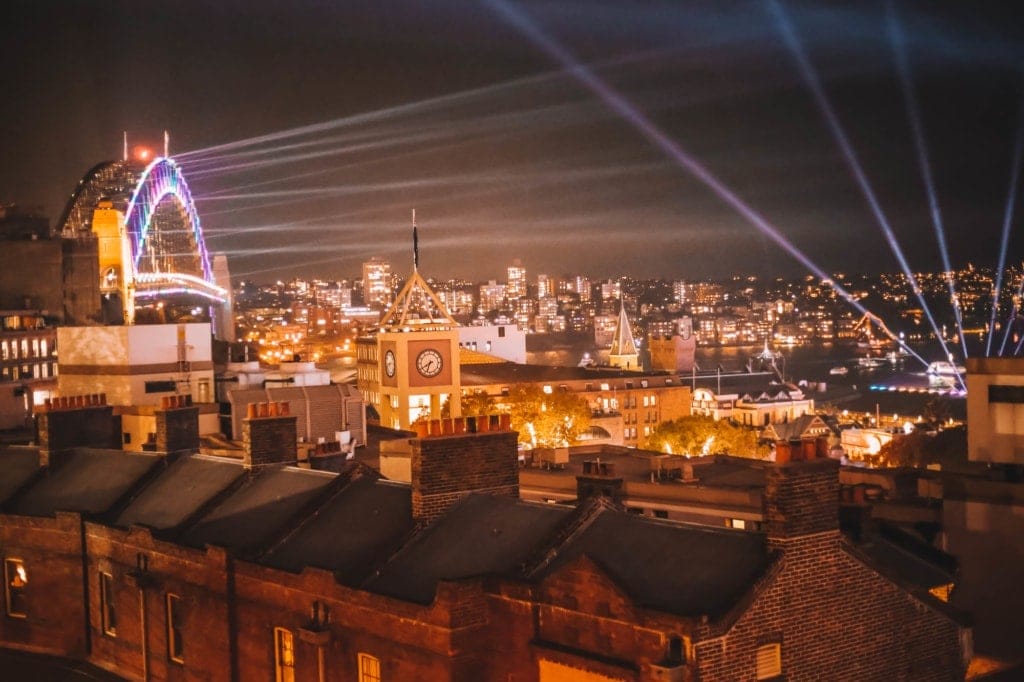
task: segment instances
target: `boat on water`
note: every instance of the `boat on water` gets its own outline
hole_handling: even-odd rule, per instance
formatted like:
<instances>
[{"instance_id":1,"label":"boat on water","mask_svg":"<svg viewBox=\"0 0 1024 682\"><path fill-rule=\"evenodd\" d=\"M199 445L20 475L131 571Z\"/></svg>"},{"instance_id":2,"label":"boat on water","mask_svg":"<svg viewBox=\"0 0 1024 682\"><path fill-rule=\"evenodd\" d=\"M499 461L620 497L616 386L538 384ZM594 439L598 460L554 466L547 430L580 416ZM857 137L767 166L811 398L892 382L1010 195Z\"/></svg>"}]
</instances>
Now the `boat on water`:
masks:
<instances>
[{"instance_id":1,"label":"boat on water","mask_svg":"<svg viewBox=\"0 0 1024 682\"><path fill-rule=\"evenodd\" d=\"M846 366L835 366L830 369L830 375L835 375L840 376L848 374L849 370Z\"/></svg>"},{"instance_id":2,"label":"boat on water","mask_svg":"<svg viewBox=\"0 0 1024 682\"><path fill-rule=\"evenodd\" d=\"M926 373L939 376L954 376L966 373L966 367L959 365L955 365L954 363L946 361L937 361L929 364L927 368Z\"/></svg>"},{"instance_id":3,"label":"boat on water","mask_svg":"<svg viewBox=\"0 0 1024 682\"><path fill-rule=\"evenodd\" d=\"M862 357L858 359L858 366L862 368L875 368L880 367L885 364L885 361L879 358L869 357Z\"/></svg>"}]
</instances>

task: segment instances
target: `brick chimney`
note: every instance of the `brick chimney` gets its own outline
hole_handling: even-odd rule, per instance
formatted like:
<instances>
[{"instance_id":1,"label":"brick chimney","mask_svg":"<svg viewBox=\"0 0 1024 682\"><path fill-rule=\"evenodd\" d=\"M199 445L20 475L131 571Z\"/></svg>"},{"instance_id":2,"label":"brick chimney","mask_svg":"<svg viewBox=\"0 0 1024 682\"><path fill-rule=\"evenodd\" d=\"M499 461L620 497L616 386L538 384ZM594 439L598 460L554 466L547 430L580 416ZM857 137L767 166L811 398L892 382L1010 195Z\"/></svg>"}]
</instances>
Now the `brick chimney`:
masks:
<instances>
[{"instance_id":1,"label":"brick chimney","mask_svg":"<svg viewBox=\"0 0 1024 682\"><path fill-rule=\"evenodd\" d=\"M113 407L106 404L106 394L91 394L89 395L63 396L47 400L35 410L36 439L40 450L40 466L48 466L54 457L76 447L121 449L121 434L120 415L114 415Z\"/></svg>"},{"instance_id":2,"label":"brick chimney","mask_svg":"<svg viewBox=\"0 0 1024 682\"><path fill-rule=\"evenodd\" d=\"M155 411L156 429L156 451L165 453L186 452L191 453L198 452L200 443L199 434L199 408L192 405L190 395L164 396L161 400L161 408Z\"/></svg>"},{"instance_id":3,"label":"brick chimney","mask_svg":"<svg viewBox=\"0 0 1024 682\"><path fill-rule=\"evenodd\" d=\"M496 425L496 429L480 433L442 434L411 439L411 465L412 513L416 521L429 521L441 515L454 504L471 493L479 492L514 497L519 496L519 481L517 445L518 435L504 424Z\"/></svg>"},{"instance_id":4,"label":"brick chimney","mask_svg":"<svg viewBox=\"0 0 1024 682\"><path fill-rule=\"evenodd\" d=\"M804 453L816 452L812 459L778 461L766 467L766 486L763 499L765 526L770 546L783 547L790 541L827 532L838 534L839 526L839 462L825 457L817 456L818 449L808 446L806 450L799 448ZM782 449L790 450L788 442Z\"/></svg>"},{"instance_id":5,"label":"brick chimney","mask_svg":"<svg viewBox=\"0 0 1024 682\"><path fill-rule=\"evenodd\" d=\"M276 464L295 464L297 459L297 417L290 414L290 407L288 402L271 402L267 403L250 403L247 407L247 416L242 420L243 464L247 469Z\"/></svg>"},{"instance_id":6,"label":"brick chimney","mask_svg":"<svg viewBox=\"0 0 1024 682\"><path fill-rule=\"evenodd\" d=\"M603 462L598 459L583 461L583 473L577 476L577 500L581 501L594 496L603 496L621 507L624 492L623 487L624 480L622 476L617 477L614 462Z\"/></svg>"}]
</instances>

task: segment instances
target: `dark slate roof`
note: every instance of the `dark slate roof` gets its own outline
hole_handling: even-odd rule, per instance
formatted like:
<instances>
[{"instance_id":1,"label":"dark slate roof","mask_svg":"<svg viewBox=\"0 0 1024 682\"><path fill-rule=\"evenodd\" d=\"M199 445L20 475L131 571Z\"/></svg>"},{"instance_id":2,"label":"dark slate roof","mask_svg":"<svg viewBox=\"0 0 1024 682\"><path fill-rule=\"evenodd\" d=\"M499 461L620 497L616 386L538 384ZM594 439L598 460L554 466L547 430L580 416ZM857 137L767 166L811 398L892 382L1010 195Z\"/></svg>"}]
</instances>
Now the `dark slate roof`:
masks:
<instances>
[{"instance_id":1,"label":"dark slate roof","mask_svg":"<svg viewBox=\"0 0 1024 682\"><path fill-rule=\"evenodd\" d=\"M276 568L297 572L308 566L332 570L342 583L355 587L393 552L414 527L411 511L411 492L409 486L378 480L373 476L365 476L356 479L318 508L317 514L290 535L260 562Z\"/></svg>"},{"instance_id":2,"label":"dark slate roof","mask_svg":"<svg viewBox=\"0 0 1024 682\"><path fill-rule=\"evenodd\" d=\"M701 485L717 487L740 488L763 488L765 484L765 468L755 460L736 460L723 455L714 456L712 461L705 463L706 457L695 461L694 470L694 475L699 481Z\"/></svg>"},{"instance_id":3,"label":"dark slate roof","mask_svg":"<svg viewBox=\"0 0 1024 682\"><path fill-rule=\"evenodd\" d=\"M245 553L264 548L281 534L288 525L295 522L295 517L318 498L339 477L335 474L319 472L289 467L267 469L247 480L232 494L179 536L180 541L195 548L210 544Z\"/></svg>"},{"instance_id":4,"label":"dark slate roof","mask_svg":"<svg viewBox=\"0 0 1024 682\"><path fill-rule=\"evenodd\" d=\"M415 602L426 604L432 602L438 581L486 575L517 575L521 564L565 522L574 510L560 506L523 502L512 498L483 495L470 495L406 545L363 587L372 591Z\"/></svg>"},{"instance_id":5,"label":"dark slate roof","mask_svg":"<svg viewBox=\"0 0 1024 682\"><path fill-rule=\"evenodd\" d=\"M879 524L877 528L872 529L866 533L863 541L856 545L857 549L866 556L875 568L898 579L902 583L928 589L953 583L956 579L957 563L954 557L888 524Z\"/></svg>"},{"instance_id":6,"label":"dark slate roof","mask_svg":"<svg viewBox=\"0 0 1024 682\"><path fill-rule=\"evenodd\" d=\"M663 522L613 510L602 510L592 522L568 540L558 551L557 557L541 574L548 575L584 554L591 559L639 605L661 611L689 616L707 615L713 618L723 615L743 596L767 569L771 561L763 534Z\"/></svg>"},{"instance_id":7,"label":"dark slate roof","mask_svg":"<svg viewBox=\"0 0 1024 682\"><path fill-rule=\"evenodd\" d=\"M246 472L239 462L200 455L192 455L177 459L149 485L121 512L114 524L123 527L136 524L160 530L176 528L193 516L205 505L243 476Z\"/></svg>"},{"instance_id":8,"label":"dark slate roof","mask_svg":"<svg viewBox=\"0 0 1024 682\"><path fill-rule=\"evenodd\" d=\"M49 516L58 511L67 511L97 514L107 511L154 468L162 463L163 456L143 453L127 453L111 450L77 449L62 456L58 466L51 468L22 494L14 506L14 513L32 516Z\"/></svg>"},{"instance_id":9,"label":"dark slate roof","mask_svg":"<svg viewBox=\"0 0 1024 682\"><path fill-rule=\"evenodd\" d=\"M0 504L6 501L27 483L34 476L38 474L40 470L38 449L27 447L8 447L0 449Z\"/></svg>"}]
</instances>

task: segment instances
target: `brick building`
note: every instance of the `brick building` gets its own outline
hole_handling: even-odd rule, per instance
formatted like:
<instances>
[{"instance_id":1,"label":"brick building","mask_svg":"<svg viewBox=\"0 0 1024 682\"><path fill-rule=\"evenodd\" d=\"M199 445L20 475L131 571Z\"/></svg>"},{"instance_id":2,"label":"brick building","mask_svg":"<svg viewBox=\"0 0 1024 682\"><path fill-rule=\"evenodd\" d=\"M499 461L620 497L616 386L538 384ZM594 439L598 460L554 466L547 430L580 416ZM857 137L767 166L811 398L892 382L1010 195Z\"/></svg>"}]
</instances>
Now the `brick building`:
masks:
<instances>
[{"instance_id":1,"label":"brick building","mask_svg":"<svg viewBox=\"0 0 1024 682\"><path fill-rule=\"evenodd\" d=\"M103 405L63 402L40 419L41 446L0 450L0 551L4 561L5 611L0 620L0 646L80 659L132 679L287 680L800 680L821 678L933 680L962 679L970 651L970 630L946 604L886 573L841 537L838 528L838 466L830 460L782 461L766 469L765 531L753 532L690 526L628 514L606 496L589 497L574 508L519 500L515 434L505 429L412 439L411 485L388 482L355 462L337 475L278 464L294 460L295 416L277 406L255 409L244 425L250 450L243 462L169 452L130 453L98 448L100 436L118 429L95 427L93 441L82 444L46 431L80 419L81 409L100 422ZM189 407L162 405L166 450L177 450Z\"/></svg>"}]
</instances>

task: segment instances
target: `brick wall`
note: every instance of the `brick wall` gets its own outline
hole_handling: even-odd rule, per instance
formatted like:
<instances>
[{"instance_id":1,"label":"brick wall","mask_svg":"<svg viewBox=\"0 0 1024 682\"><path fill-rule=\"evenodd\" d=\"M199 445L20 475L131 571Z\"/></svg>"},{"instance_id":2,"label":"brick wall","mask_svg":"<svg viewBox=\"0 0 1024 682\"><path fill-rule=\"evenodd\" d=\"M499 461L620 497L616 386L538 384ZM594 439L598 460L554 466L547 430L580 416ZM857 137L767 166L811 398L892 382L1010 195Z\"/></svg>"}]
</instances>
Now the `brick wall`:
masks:
<instances>
[{"instance_id":1,"label":"brick wall","mask_svg":"<svg viewBox=\"0 0 1024 682\"><path fill-rule=\"evenodd\" d=\"M230 679L230 634L228 613L229 573L227 556L222 549L194 550L155 540L148 530L137 528L125 531L87 522L85 527L88 548L87 569L89 585L89 629L92 645L89 662L124 676L142 679L144 664L150 680ZM184 664L171 661L168 650L167 593L177 595L183 634ZM112 595L117 621L116 634L104 633L99 589L100 571L112 575ZM145 570L140 572L140 556Z\"/></svg>"},{"instance_id":2,"label":"brick wall","mask_svg":"<svg viewBox=\"0 0 1024 682\"><path fill-rule=\"evenodd\" d=\"M518 474L517 433L509 431L432 437L412 440L412 477L412 503L414 519L430 520L440 515L451 506L470 493L477 492L519 497Z\"/></svg>"},{"instance_id":3,"label":"brick wall","mask_svg":"<svg viewBox=\"0 0 1024 682\"><path fill-rule=\"evenodd\" d=\"M833 679L886 680L962 680L965 668L960 658L961 638L970 634L943 611L947 608L926 595L914 596L863 562L838 531L838 463L825 459L779 463L766 468L765 523L770 548L779 551L777 561L751 603L719 623L712 623L695 648L700 680L756 680L756 651L761 645L777 643L781 646L783 676L789 682L822 679L823 670Z\"/></svg>"},{"instance_id":4,"label":"brick wall","mask_svg":"<svg viewBox=\"0 0 1024 682\"><path fill-rule=\"evenodd\" d=\"M788 541L779 572L726 633L696 644L696 657L701 681L739 681L755 679L755 655L760 645L777 642L781 645L783 675L787 682L828 679L875 680L963 680L965 670L959 655L960 638L966 631L937 610L937 606L923 598L917 598L880 575L848 552L838 533L829 531Z\"/></svg>"},{"instance_id":5,"label":"brick wall","mask_svg":"<svg viewBox=\"0 0 1024 682\"><path fill-rule=\"evenodd\" d=\"M82 569L82 546L80 517L76 514L58 513L56 518L39 518L5 515L0 526L0 553L4 559L15 558L22 560L28 579L24 589L26 618L15 618L7 615L5 602L0 595L0 641L6 647L79 658L86 654L88 644L85 621ZM0 577L4 567L0 565Z\"/></svg>"},{"instance_id":6,"label":"brick wall","mask_svg":"<svg viewBox=\"0 0 1024 682\"><path fill-rule=\"evenodd\" d=\"M583 556L560 569L534 588L508 583L493 586L490 592L490 613L487 641L480 644L487 649L487 674L481 679L523 681L537 681L539 660L544 659L581 671L596 673L617 680L662 680L654 666L665 663L671 637L692 638L698 623L692 619L648 611L633 603L595 563ZM676 676L663 679L692 680L693 669L682 664L671 668Z\"/></svg>"}]
</instances>

